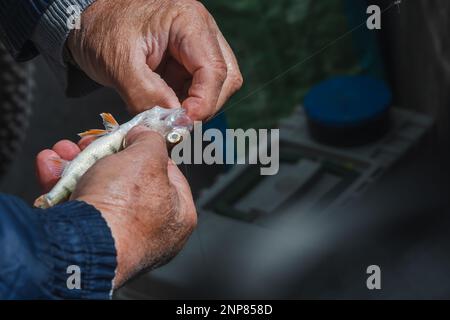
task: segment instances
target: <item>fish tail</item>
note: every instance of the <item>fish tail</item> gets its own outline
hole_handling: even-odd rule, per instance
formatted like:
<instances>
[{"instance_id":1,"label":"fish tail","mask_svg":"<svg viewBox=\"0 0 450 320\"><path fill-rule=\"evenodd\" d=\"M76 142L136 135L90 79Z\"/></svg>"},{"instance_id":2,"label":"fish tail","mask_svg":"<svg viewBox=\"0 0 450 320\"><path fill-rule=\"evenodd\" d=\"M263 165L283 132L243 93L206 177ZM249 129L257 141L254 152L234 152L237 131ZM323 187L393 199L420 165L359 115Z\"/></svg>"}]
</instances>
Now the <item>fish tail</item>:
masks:
<instances>
[{"instance_id":1,"label":"fish tail","mask_svg":"<svg viewBox=\"0 0 450 320\"><path fill-rule=\"evenodd\" d=\"M51 207L52 206L49 200L48 199L47 194L44 194L36 199L34 203L34 207L43 209L47 209Z\"/></svg>"}]
</instances>

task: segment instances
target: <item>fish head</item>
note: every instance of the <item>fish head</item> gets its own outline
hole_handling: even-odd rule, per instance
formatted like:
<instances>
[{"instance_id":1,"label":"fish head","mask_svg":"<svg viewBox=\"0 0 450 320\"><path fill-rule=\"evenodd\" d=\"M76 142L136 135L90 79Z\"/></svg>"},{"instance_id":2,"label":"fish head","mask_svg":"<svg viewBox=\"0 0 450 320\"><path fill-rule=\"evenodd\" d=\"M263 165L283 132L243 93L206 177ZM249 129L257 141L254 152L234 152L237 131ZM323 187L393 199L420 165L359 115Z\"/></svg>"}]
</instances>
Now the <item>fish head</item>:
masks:
<instances>
[{"instance_id":1,"label":"fish head","mask_svg":"<svg viewBox=\"0 0 450 320\"><path fill-rule=\"evenodd\" d=\"M183 108L176 108L170 109L159 107L158 106L146 111L142 115L142 124L150 129L159 133L164 137L165 137L170 144L177 144L182 141L185 136L191 133L193 126L193 122Z\"/></svg>"}]
</instances>

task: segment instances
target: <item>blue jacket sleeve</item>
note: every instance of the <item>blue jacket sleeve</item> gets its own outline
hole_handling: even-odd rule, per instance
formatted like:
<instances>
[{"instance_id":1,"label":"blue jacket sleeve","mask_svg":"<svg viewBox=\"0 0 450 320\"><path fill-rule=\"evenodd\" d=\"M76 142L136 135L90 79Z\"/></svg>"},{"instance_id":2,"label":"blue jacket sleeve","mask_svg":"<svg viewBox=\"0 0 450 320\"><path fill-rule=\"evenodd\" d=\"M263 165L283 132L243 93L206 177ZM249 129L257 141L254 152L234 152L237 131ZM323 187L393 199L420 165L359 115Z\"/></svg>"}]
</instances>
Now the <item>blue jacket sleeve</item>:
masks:
<instances>
[{"instance_id":1,"label":"blue jacket sleeve","mask_svg":"<svg viewBox=\"0 0 450 320\"><path fill-rule=\"evenodd\" d=\"M73 23L75 18L90 6L96 0L0 0L0 39L17 61L26 61L39 54L43 56L65 90L67 95L73 97L85 95L102 87L91 79L79 69L66 63L64 59L64 49L67 38L71 30L68 23Z\"/></svg>"},{"instance_id":2,"label":"blue jacket sleeve","mask_svg":"<svg viewBox=\"0 0 450 320\"><path fill-rule=\"evenodd\" d=\"M22 61L30 59L37 55L38 53L36 48L31 41L32 34L37 26L39 21L47 8L54 0L0 0L0 33L4 43L17 60Z\"/></svg>"},{"instance_id":3,"label":"blue jacket sleeve","mask_svg":"<svg viewBox=\"0 0 450 320\"><path fill-rule=\"evenodd\" d=\"M0 194L0 251L2 255L0 259L0 299L107 299L111 297L112 285L116 267L116 252L111 232L99 211L83 202L68 202L62 205L47 210L33 209L17 198Z\"/></svg>"},{"instance_id":4,"label":"blue jacket sleeve","mask_svg":"<svg viewBox=\"0 0 450 320\"><path fill-rule=\"evenodd\" d=\"M65 46L66 41L71 31L68 25L68 21L75 22L74 17L80 19L80 15L91 5L96 1L94 0L53 0L42 16L31 38L32 42L45 59L49 66L56 76L59 82L65 90L67 96L76 97L90 93L101 87L101 86L91 79L80 69L65 61L68 55ZM69 24L72 28L76 26Z\"/></svg>"}]
</instances>

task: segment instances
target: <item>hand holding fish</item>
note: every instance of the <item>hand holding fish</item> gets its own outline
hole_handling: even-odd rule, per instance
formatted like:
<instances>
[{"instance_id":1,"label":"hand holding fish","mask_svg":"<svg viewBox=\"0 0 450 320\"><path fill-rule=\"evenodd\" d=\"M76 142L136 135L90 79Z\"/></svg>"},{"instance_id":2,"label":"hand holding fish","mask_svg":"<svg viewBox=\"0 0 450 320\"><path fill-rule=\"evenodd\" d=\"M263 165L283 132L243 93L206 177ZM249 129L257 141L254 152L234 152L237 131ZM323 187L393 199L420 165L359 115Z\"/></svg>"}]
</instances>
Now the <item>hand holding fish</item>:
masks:
<instances>
[{"instance_id":1,"label":"hand holding fish","mask_svg":"<svg viewBox=\"0 0 450 320\"><path fill-rule=\"evenodd\" d=\"M137 113L144 111L146 107L156 105L167 107L176 107L183 106L193 120L204 120L215 114L223 105L242 85L242 77L234 53L220 31L214 19L200 2L195 0L97 0L81 15L81 29L72 31L67 42L67 46L76 64L92 79L103 85L115 88L120 94L132 112Z\"/></svg>"},{"instance_id":2,"label":"hand holding fish","mask_svg":"<svg viewBox=\"0 0 450 320\"><path fill-rule=\"evenodd\" d=\"M104 158L95 163L79 181L70 199L83 201L94 206L99 210L111 229L116 244L118 265L114 282L114 288L120 287L124 282L143 269L156 267L166 262L179 251L196 224L196 212L189 186L183 175L168 157L166 143L162 135L138 125L125 136L126 149ZM37 169L40 182L48 189L53 187L56 181L55 172L55 157L65 160L72 160L80 154L80 146L68 141L62 141L55 145L53 150L45 150L37 156ZM86 138L81 143L81 147L85 148Z\"/></svg>"},{"instance_id":3,"label":"hand holding fish","mask_svg":"<svg viewBox=\"0 0 450 320\"><path fill-rule=\"evenodd\" d=\"M35 206L44 209L54 206L68 199L82 176L97 162L103 158L118 152L124 147L125 137L130 130L136 126L142 125L160 134L166 140L168 148L182 141L184 136L189 135L192 127L192 121L186 114L185 110L181 108L169 109L162 108L158 106L143 112L124 124L119 125L112 115L108 113L102 113L101 115L105 129L94 129L78 134L82 137L91 137L97 139L71 161L65 161L59 158L53 159L55 170L55 175L61 178L49 192L38 198L35 202Z\"/></svg>"}]
</instances>

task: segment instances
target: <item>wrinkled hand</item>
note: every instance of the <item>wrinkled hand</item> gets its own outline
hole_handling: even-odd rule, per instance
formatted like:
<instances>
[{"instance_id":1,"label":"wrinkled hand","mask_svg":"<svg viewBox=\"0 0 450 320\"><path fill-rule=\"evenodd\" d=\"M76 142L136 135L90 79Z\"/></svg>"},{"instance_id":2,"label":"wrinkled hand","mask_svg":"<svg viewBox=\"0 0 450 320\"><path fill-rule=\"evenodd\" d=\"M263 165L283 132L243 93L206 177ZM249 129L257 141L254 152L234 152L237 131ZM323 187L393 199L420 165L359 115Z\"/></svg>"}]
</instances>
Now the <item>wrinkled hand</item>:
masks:
<instances>
[{"instance_id":1,"label":"wrinkled hand","mask_svg":"<svg viewBox=\"0 0 450 320\"><path fill-rule=\"evenodd\" d=\"M111 229L116 244L118 264L113 285L117 288L140 271L159 266L174 256L183 246L196 224L197 218L190 188L186 180L175 164L169 159L164 139L158 134L143 127L136 127L126 137L127 149L98 161L81 179L70 199L83 201L94 206L99 210ZM55 157L71 160L90 142L84 139L78 145L65 140L56 144L52 150L44 150L37 156L37 172L39 180L47 192L57 181L51 159Z\"/></svg>"},{"instance_id":2,"label":"wrinkled hand","mask_svg":"<svg viewBox=\"0 0 450 320\"><path fill-rule=\"evenodd\" d=\"M242 77L235 57L213 18L201 3L195 0L98 0L82 13L81 30L75 30L69 35L68 46L74 59L81 69L94 80L103 85L116 88L133 113L138 113L151 106L176 107L183 106L193 120L205 120L217 112L234 92L242 86Z\"/></svg>"}]
</instances>

